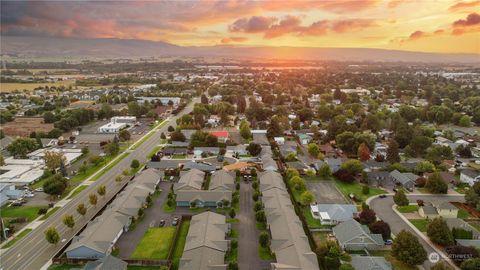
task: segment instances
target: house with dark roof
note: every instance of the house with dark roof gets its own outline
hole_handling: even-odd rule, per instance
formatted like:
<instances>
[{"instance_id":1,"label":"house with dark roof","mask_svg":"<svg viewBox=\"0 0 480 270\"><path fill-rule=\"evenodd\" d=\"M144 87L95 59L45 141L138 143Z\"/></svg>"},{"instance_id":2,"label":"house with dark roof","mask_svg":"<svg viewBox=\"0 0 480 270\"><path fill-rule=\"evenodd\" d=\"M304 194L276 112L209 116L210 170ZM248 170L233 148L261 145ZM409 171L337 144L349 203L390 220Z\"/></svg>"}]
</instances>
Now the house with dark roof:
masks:
<instances>
[{"instance_id":1,"label":"house with dark roof","mask_svg":"<svg viewBox=\"0 0 480 270\"><path fill-rule=\"evenodd\" d=\"M333 228L333 233L342 248L346 250L361 250L365 249L370 250L374 250L382 248L384 246L384 242L381 234L372 234L367 226L361 224L353 219L340 223Z\"/></svg>"},{"instance_id":2,"label":"house with dark roof","mask_svg":"<svg viewBox=\"0 0 480 270\"><path fill-rule=\"evenodd\" d=\"M331 172L333 173L337 172L340 168L344 160L339 158L325 158L324 161L330 168Z\"/></svg>"},{"instance_id":3,"label":"house with dark roof","mask_svg":"<svg viewBox=\"0 0 480 270\"><path fill-rule=\"evenodd\" d=\"M390 173L386 171L385 171L373 171L365 173L367 174L367 176L368 184L374 186L387 186L390 182L391 184Z\"/></svg>"},{"instance_id":4,"label":"house with dark roof","mask_svg":"<svg viewBox=\"0 0 480 270\"><path fill-rule=\"evenodd\" d=\"M413 190L415 183L416 178L412 176L414 174L402 173L397 170L393 170L395 171L390 172L390 177L393 182L398 185L400 185L407 189L408 190Z\"/></svg>"}]
</instances>

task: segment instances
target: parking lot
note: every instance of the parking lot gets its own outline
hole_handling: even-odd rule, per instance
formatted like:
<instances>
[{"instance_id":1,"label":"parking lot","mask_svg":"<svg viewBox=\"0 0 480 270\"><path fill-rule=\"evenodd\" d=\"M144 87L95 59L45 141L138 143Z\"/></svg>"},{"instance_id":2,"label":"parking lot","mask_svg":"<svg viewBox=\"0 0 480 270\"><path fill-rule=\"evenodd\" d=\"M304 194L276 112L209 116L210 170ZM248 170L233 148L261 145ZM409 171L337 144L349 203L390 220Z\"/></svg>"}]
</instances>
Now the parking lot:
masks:
<instances>
[{"instance_id":1,"label":"parking lot","mask_svg":"<svg viewBox=\"0 0 480 270\"><path fill-rule=\"evenodd\" d=\"M315 196L317 203L346 203L345 199L341 193L337 189L334 182L326 180L324 181L305 181L308 188Z\"/></svg>"},{"instance_id":2,"label":"parking lot","mask_svg":"<svg viewBox=\"0 0 480 270\"><path fill-rule=\"evenodd\" d=\"M175 212L171 213L165 213L163 210L163 206L167 198L171 183L162 181L159 185L162 191L159 196L155 198L152 206L146 209L143 220L136 225L135 229L130 230L122 235L116 243L116 246L119 250L119 258L129 258L148 229L152 227L159 227L162 220L166 223L162 226L172 226L172 222L175 217L179 217L183 214L187 214L192 215L188 208L177 208Z\"/></svg>"}]
</instances>

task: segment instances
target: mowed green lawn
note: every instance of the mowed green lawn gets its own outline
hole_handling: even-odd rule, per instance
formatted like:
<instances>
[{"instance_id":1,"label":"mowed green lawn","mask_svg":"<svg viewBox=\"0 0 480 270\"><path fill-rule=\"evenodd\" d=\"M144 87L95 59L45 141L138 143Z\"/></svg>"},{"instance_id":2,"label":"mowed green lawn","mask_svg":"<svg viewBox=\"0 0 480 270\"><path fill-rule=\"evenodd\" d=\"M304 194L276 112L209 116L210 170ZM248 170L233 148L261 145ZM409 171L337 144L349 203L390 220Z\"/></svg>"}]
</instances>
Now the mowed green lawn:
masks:
<instances>
[{"instance_id":1,"label":"mowed green lawn","mask_svg":"<svg viewBox=\"0 0 480 270\"><path fill-rule=\"evenodd\" d=\"M428 222L429 224L428 220L424 219L410 219L409 221L419 230L422 232L426 232L427 230Z\"/></svg>"},{"instance_id":2,"label":"mowed green lawn","mask_svg":"<svg viewBox=\"0 0 480 270\"><path fill-rule=\"evenodd\" d=\"M131 256L132 259L167 259L168 253L173 241L174 236L176 228L177 227L169 226L168 227L154 228L149 228L143 237L140 242Z\"/></svg>"},{"instance_id":3,"label":"mowed green lawn","mask_svg":"<svg viewBox=\"0 0 480 270\"><path fill-rule=\"evenodd\" d=\"M29 206L9 207L5 206L0 209L0 216L3 218L12 218L25 217L29 220L27 221L32 221L36 218L38 217L38 212L40 208L47 208L47 206Z\"/></svg>"},{"instance_id":4,"label":"mowed green lawn","mask_svg":"<svg viewBox=\"0 0 480 270\"><path fill-rule=\"evenodd\" d=\"M354 194L356 199L361 203L361 202L365 202L366 199L373 196L386 193L386 191L382 190L383 189L373 187L369 187L369 193L367 194L363 194L362 190L363 184L357 183L358 182L350 183L346 183L335 179L335 183L338 189L343 193L345 197L349 198L349 194L353 193Z\"/></svg>"},{"instance_id":5,"label":"mowed green lawn","mask_svg":"<svg viewBox=\"0 0 480 270\"><path fill-rule=\"evenodd\" d=\"M187 235L189 230L190 222L189 220L185 220L187 221L183 221L180 227L180 230L178 240L176 243L175 249L173 254L172 263L172 269L174 270L178 270L180 258L182 257Z\"/></svg>"}]
</instances>

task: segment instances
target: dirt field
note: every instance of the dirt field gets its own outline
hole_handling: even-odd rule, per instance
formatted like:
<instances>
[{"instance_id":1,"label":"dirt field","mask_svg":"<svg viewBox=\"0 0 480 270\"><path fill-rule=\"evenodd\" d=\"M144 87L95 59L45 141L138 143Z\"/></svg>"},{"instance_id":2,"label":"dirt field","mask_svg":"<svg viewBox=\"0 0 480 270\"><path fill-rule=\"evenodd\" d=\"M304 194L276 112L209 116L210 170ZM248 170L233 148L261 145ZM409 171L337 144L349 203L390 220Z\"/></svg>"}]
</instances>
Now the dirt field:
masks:
<instances>
[{"instance_id":1,"label":"dirt field","mask_svg":"<svg viewBox=\"0 0 480 270\"><path fill-rule=\"evenodd\" d=\"M2 128L7 136L29 136L32 131L38 132L42 131L44 132L48 132L54 128L54 124L47 124L43 123L43 118L23 118L17 117L14 121L3 124Z\"/></svg>"},{"instance_id":2,"label":"dirt field","mask_svg":"<svg viewBox=\"0 0 480 270\"><path fill-rule=\"evenodd\" d=\"M53 83L1 83L0 86L0 92L12 92L16 90L22 91L24 90L31 91L38 87L47 86L51 87L53 86L58 87L63 85L63 86L67 87L71 85L73 86L74 85L74 81L70 80L66 80L68 81L61 81Z\"/></svg>"}]
</instances>

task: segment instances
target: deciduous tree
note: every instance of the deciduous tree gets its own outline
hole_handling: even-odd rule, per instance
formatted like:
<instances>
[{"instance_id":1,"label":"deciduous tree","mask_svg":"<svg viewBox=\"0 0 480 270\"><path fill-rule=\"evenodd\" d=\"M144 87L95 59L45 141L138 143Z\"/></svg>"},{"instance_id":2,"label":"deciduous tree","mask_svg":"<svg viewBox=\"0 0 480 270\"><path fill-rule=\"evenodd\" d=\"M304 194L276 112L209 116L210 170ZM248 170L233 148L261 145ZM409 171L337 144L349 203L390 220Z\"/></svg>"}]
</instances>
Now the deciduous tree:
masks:
<instances>
[{"instance_id":1,"label":"deciduous tree","mask_svg":"<svg viewBox=\"0 0 480 270\"><path fill-rule=\"evenodd\" d=\"M418 240L416 236L404 230L403 230L398 233L394 242L392 246L392 255L399 260L409 265L417 265L423 263L427 258L427 253L423 247Z\"/></svg>"}]
</instances>

